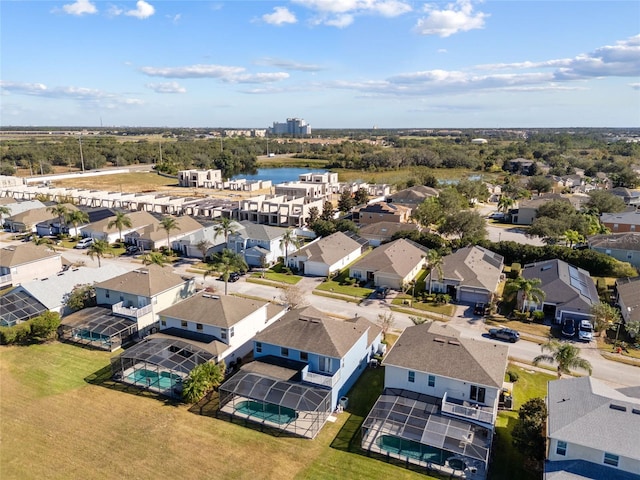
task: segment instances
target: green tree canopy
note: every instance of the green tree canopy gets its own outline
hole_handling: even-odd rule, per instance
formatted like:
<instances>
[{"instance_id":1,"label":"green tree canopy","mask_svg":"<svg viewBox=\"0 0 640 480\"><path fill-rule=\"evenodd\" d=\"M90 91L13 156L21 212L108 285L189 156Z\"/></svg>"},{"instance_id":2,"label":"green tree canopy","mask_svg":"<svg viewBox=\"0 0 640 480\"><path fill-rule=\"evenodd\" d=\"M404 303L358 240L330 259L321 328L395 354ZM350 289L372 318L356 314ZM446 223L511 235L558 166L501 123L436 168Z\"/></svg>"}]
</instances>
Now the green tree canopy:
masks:
<instances>
[{"instance_id":1,"label":"green tree canopy","mask_svg":"<svg viewBox=\"0 0 640 480\"><path fill-rule=\"evenodd\" d=\"M119 233L119 241L123 241L122 234L122 230L125 228L132 228L132 223L131 219L125 212L117 211L113 220L109 221L107 227L110 229L115 227Z\"/></svg>"},{"instance_id":2,"label":"green tree canopy","mask_svg":"<svg viewBox=\"0 0 640 480\"><path fill-rule=\"evenodd\" d=\"M220 274L225 284L225 295L228 295L228 283L231 273L239 271L245 272L249 269L242 255L225 248L222 252L215 254L212 259L212 263L208 265L208 269L204 274L205 278L215 272Z\"/></svg>"},{"instance_id":3,"label":"green tree canopy","mask_svg":"<svg viewBox=\"0 0 640 480\"><path fill-rule=\"evenodd\" d=\"M87 254L92 260L97 256L99 267L101 267L101 259L106 257L108 255L113 255L113 250L109 244L106 240L96 239L88 248Z\"/></svg>"},{"instance_id":4,"label":"green tree canopy","mask_svg":"<svg viewBox=\"0 0 640 480\"><path fill-rule=\"evenodd\" d=\"M590 198L587 206L591 209L595 210L598 214L605 213L616 213L625 210L626 206L622 198L607 191L603 190L594 190L588 193Z\"/></svg>"},{"instance_id":5,"label":"green tree canopy","mask_svg":"<svg viewBox=\"0 0 640 480\"><path fill-rule=\"evenodd\" d=\"M546 363L557 364L558 376L560 377L562 373L571 374L571 369L579 369L587 371L590 376L592 372L592 367L590 363L580 356L580 349L572 344L555 340L551 341L541 346L543 352L548 351L550 354L543 354L538 356L533 359L533 364L537 366L541 362Z\"/></svg>"},{"instance_id":6,"label":"green tree canopy","mask_svg":"<svg viewBox=\"0 0 640 480\"><path fill-rule=\"evenodd\" d=\"M467 245L481 240L486 237L486 224L484 218L477 212L469 210L464 210L456 213L447 215L443 224L439 227L439 232L446 235L458 235L462 245Z\"/></svg>"},{"instance_id":7,"label":"green tree canopy","mask_svg":"<svg viewBox=\"0 0 640 480\"><path fill-rule=\"evenodd\" d=\"M183 389L182 396L184 401L188 403L195 403L199 401L209 392L220 385L224 380L226 367L224 362L215 363L209 362L205 362L194 367L187 378L183 383Z\"/></svg>"},{"instance_id":8,"label":"green tree canopy","mask_svg":"<svg viewBox=\"0 0 640 480\"><path fill-rule=\"evenodd\" d=\"M545 402L542 398L533 398L523 404L518 413L518 420L512 431L512 439L514 447L522 453L526 458L540 462L546 457L546 428L547 410Z\"/></svg>"}]
</instances>

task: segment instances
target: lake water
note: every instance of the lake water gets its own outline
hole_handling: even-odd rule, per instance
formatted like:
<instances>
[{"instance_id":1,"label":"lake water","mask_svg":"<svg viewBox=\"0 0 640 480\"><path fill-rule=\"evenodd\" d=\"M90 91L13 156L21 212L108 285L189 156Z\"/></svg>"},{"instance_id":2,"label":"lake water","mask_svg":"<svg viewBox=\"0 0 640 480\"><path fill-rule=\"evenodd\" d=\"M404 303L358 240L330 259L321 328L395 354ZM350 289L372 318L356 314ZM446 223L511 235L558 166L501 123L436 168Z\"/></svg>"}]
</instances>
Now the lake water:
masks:
<instances>
[{"instance_id":1,"label":"lake water","mask_svg":"<svg viewBox=\"0 0 640 480\"><path fill-rule=\"evenodd\" d=\"M439 186L440 185L455 185L459 183L459 180L453 179L443 179L438 181ZM481 180L483 176L479 175L472 175L467 177L468 180L472 181Z\"/></svg>"},{"instance_id":2,"label":"lake water","mask_svg":"<svg viewBox=\"0 0 640 480\"><path fill-rule=\"evenodd\" d=\"M258 169L256 174L249 175L247 174L240 174L231 178L234 180L240 179L255 180L271 180L274 185L281 183L294 181L298 180L300 174L315 172L313 173L324 172L327 170L322 170L303 168L284 167L282 168L262 168Z\"/></svg>"}]
</instances>

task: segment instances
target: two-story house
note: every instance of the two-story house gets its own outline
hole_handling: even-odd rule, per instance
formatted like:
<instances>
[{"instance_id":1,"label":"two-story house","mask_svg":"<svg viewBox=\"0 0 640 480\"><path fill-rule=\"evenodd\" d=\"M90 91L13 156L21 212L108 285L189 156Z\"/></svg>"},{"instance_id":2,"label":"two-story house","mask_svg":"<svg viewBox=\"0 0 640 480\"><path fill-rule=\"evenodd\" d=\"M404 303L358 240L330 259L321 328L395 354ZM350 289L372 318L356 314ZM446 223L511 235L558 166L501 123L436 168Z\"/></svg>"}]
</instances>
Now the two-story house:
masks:
<instances>
[{"instance_id":1,"label":"two-story house","mask_svg":"<svg viewBox=\"0 0 640 480\"><path fill-rule=\"evenodd\" d=\"M411 208L398 204L383 202L378 202L359 207L353 209L352 214L355 222L361 225L368 225L383 222L406 223L410 220Z\"/></svg>"},{"instance_id":2,"label":"two-story house","mask_svg":"<svg viewBox=\"0 0 640 480\"><path fill-rule=\"evenodd\" d=\"M381 328L360 316L346 321L330 317L312 307L290 311L255 337L253 353L255 361L242 366L241 370L223 384L220 388L220 411L233 417L245 419L305 437L314 438L320 430L333 410L337 407L363 371L373 354L380 349L382 334Z\"/></svg>"},{"instance_id":3,"label":"two-story house","mask_svg":"<svg viewBox=\"0 0 640 480\"><path fill-rule=\"evenodd\" d=\"M640 232L640 210L633 210L617 213L602 213L599 221L613 233L630 232Z\"/></svg>"},{"instance_id":4,"label":"two-story house","mask_svg":"<svg viewBox=\"0 0 640 480\"><path fill-rule=\"evenodd\" d=\"M547 399L548 418L546 431L547 441L547 457L544 476L545 480L586 479L640 480L640 400L635 397L630 397L596 379L588 377L562 379L548 382Z\"/></svg>"},{"instance_id":5,"label":"two-story house","mask_svg":"<svg viewBox=\"0 0 640 480\"><path fill-rule=\"evenodd\" d=\"M460 336L459 332L446 324L432 322L406 328L382 361L385 368L384 390L362 425L362 448L426 467L448 469L464 473L465 478L484 479L487 472L500 393L502 389L508 358L508 347Z\"/></svg>"},{"instance_id":6,"label":"two-story house","mask_svg":"<svg viewBox=\"0 0 640 480\"><path fill-rule=\"evenodd\" d=\"M640 321L640 276L636 277L616 279L615 287L616 293L616 302L619 306L622 318L625 323Z\"/></svg>"},{"instance_id":7,"label":"two-story house","mask_svg":"<svg viewBox=\"0 0 640 480\"><path fill-rule=\"evenodd\" d=\"M51 276L62 270L62 255L44 246L37 246L31 243L22 244L5 247L0 250L0 287L4 287L10 285L19 285L23 283Z\"/></svg>"},{"instance_id":8,"label":"two-story house","mask_svg":"<svg viewBox=\"0 0 640 480\"><path fill-rule=\"evenodd\" d=\"M239 228L236 232L229 235L228 248L235 252L243 255L245 260L249 266L259 267L272 265L278 261L278 257L285 257L285 247L282 243L283 235L287 232L286 228L257 224L247 221L242 221ZM288 245L288 254L296 251L295 245Z\"/></svg>"},{"instance_id":9,"label":"two-story house","mask_svg":"<svg viewBox=\"0 0 640 480\"><path fill-rule=\"evenodd\" d=\"M97 305L110 305L114 314L135 319L139 332L144 335L150 329L157 326L157 313L189 297L195 293L195 277L182 276L172 272L169 268L165 268L155 265L149 265L99 283L95 285Z\"/></svg>"},{"instance_id":10,"label":"two-story house","mask_svg":"<svg viewBox=\"0 0 640 480\"><path fill-rule=\"evenodd\" d=\"M169 396L179 396L182 382L195 366L206 361L223 362L228 366L241 365L242 357L252 352L254 336L286 313L284 307L265 302L231 296L220 296L203 291L160 312L160 331L150 335L141 342L128 349L111 362L113 375L119 380ZM147 355L152 350L153 356Z\"/></svg>"}]
</instances>

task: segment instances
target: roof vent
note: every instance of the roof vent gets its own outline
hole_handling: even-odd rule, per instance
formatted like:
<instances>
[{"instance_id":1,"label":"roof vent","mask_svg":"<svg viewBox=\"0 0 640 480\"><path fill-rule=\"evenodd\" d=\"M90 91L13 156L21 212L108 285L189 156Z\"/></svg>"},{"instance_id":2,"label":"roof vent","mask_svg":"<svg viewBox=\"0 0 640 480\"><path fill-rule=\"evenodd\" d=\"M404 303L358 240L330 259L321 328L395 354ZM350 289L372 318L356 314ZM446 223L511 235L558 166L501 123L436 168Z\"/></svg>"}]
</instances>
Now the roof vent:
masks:
<instances>
[{"instance_id":1,"label":"roof vent","mask_svg":"<svg viewBox=\"0 0 640 480\"><path fill-rule=\"evenodd\" d=\"M541 271L545 271L551 269L551 265L545 265L541 267Z\"/></svg>"},{"instance_id":2,"label":"roof vent","mask_svg":"<svg viewBox=\"0 0 640 480\"><path fill-rule=\"evenodd\" d=\"M632 411L633 415L634 414L640 415L640 409L633 408Z\"/></svg>"},{"instance_id":3,"label":"roof vent","mask_svg":"<svg viewBox=\"0 0 640 480\"><path fill-rule=\"evenodd\" d=\"M610 404L610 409L612 409L620 411L626 412L626 407L621 405L613 404L614 403Z\"/></svg>"},{"instance_id":4,"label":"roof vent","mask_svg":"<svg viewBox=\"0 0 640 480\"><path fill-rule=\"evenodd\" d=\"M435 339L434 337L434 341L440 343L446 343L446 340L442 338L436 337Z\"/></svg>"},{"instance_id":5,"label":"roof vent","mask_svg":"<svg viewBox=\"0 0 640 480\"><path fill-rule=\"evenodd\" d=\"M453 340L450 340L449 339L448 344L453 345L458 345L459 347L460 343L457 341Z\"/></svg>"}]
</instances>

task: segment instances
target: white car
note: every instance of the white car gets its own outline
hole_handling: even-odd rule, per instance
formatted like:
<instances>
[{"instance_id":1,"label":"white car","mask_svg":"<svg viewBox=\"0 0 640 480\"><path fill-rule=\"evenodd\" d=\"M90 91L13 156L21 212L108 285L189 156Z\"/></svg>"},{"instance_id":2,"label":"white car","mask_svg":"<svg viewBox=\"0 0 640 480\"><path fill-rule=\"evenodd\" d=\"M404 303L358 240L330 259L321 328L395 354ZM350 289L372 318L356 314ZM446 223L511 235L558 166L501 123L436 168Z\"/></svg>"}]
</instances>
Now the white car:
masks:
<instances>
[{"instance_id":1,"label":"white car","mask_svg":"<svg viewBox=\"0 0 640 480\"><path fill-rule=\"evenodd\" d=\"M589 342L593 339L593 326L589 320L581 320L579 325L578 332L578 336L579 340Z\"/></svg>"},{"instance_id":2,"label":"white car","mask_svg":"<svg viewBox=\"0 0 640 480\"><path fill-rule=\"evenodd\" d=\"M84 238L79 241L75 246L74 248L79 249L84 249L89 247L93 242L93 238L89 237L90 238Z\"/></svg>"}]
</instances>

